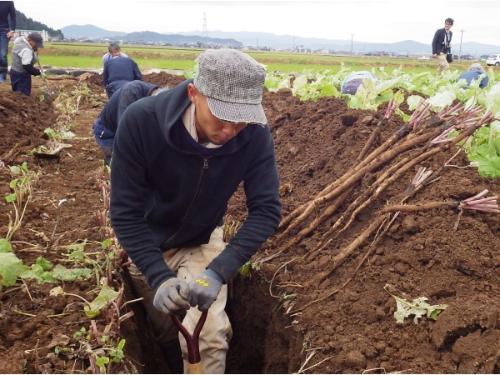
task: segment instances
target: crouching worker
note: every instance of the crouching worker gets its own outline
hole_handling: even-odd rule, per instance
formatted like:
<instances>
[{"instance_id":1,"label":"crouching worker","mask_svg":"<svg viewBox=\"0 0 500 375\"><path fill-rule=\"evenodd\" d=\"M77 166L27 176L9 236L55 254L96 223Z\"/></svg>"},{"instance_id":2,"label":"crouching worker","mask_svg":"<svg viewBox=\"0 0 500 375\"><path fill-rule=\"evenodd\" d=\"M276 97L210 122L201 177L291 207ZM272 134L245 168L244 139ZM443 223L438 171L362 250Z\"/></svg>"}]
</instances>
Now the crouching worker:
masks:
<instances>
[{"instance_id":1,"label":"crouching worker","mask_svg":"<svg viewBox=\"0 0 500 375\"><path fill-rule=\"evenodd\" d=\"M472 82L481 78L479 85L480 88L484 88L488 86L489 78L486 74L484 69L481 64L477 63L473 63L466 72L462 73L459 77L459 80L466 80L466 86L470 86Z\"/></svg>"},{"instance_id":2,"label":"crouching worker","mask_svg":"<svg viewBox=\"0 0 500 375\"><path fill-rule=\"evenodd\" d=\"M205 373L224 373L228 343L233 333L225 309L227 297L227 283L237 275L239 269L276 230L280 220L279 184L272 138L261 103L266 70L251 57L239 51L221 49L204 51L197 59L197 76L160 95L144 99L131 105L122 118L115 139L111 172L111 219L117 238L136 266L130 269L135 289L141 291L152 328L160 345L169 347L178 334L171 327L168 315L186 312L183 323L189 332L193 332L202 311L208 311L208 316L200 336L201 363ZM231 241L224 243L222 223L228 202L241 181L244 185L248 217ZM183 358L187 359L187 349L183 338L180 338Z\"/></svg>"},{"instance_id":3,"label":"crouching worker","mask_svg":"<svg viewBox=\"0 0 500 375\"><path fill-rule=\"evenodd\" d=\"M363 84L364 80L369 80L376 81L376 77L371 73L367 71L360 71L358 72L354 72L347 76L344 80L341 86L341 93L346 94L355 95L359 87Z\"/></svg>"},{"instance_id":4,"label":"crouching worker","mask_svg":"<svg viewBox=\"0 0 500 375\"><path fill-rule=\"evenodd\" d=\"M41 74L40 70L34 67L37 60L37 57L35 53L39 48L43 48L43 38L38 32L32 32L26 38L22 36L15 39L12 51L12 62L10 74L12 90L15 92L20 92L28 96L31 94L32 82L32 75L37 76Z\"/></svg>"},{"instance_id":5,"label":"crouching worker","mask_svg":"<svg viewBox=\"0 0 500 375\"><path fill-rule=\"evenodd\" d=\"M115 92L110 99L101 112L99 116L95 121L93 127L93 131L96 141L104 155L105 164L109 165L112 155L114 138L118 125L120 119L129 105L138 100L145 97L157 94L168 89L162 89L155 85L141 81L132 81L127 83Z\"/></svg>"}]
</instances>

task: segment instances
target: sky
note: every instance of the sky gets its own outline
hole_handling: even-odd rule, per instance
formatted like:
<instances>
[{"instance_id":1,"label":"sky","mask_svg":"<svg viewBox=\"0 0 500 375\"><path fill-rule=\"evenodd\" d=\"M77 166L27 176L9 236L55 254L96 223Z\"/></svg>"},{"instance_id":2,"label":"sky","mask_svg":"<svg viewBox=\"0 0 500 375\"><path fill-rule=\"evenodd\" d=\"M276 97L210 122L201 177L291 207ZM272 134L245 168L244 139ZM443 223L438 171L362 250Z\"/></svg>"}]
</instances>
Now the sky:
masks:
<instances>
[{"instance_id":1,"label":"sky","mask_svg":"<svg viewBox=\"0 0 500 375\"><path fill-rule=\"evenodd\" d=\"M429 44L437 28L443 27L444 19L451 16L455 21L453 28L455 42L462 36L464 41L500 45L500 0L333 0L200 0L196 1L186 0L87 0L83 1L61 0L48 0L40 1L22 0L14 2L17 9L34 19L56 29L73 24L91 24L108 30L129 32L136 31L153 31L164 33L202 31L205 14L207 31L240 31L269 32L274 34L347 40L389 43L404 40L412 40Z\"/></svg>"}]
</instances>

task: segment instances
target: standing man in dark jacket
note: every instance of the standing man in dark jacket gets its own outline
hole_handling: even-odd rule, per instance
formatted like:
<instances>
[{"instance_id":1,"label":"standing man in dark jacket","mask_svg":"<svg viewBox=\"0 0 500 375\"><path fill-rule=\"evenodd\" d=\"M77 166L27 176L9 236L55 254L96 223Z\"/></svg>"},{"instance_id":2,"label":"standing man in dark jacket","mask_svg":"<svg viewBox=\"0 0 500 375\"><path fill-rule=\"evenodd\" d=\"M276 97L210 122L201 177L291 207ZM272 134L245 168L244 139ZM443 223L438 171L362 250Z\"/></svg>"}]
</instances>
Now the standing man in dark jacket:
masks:
<instances>
[{"instance_id":1,"label":"standing man in dark jacket","mask_svg":"<svg viewBox=\"0 0 500 375\"><path fill-rule=\"evenodd\" d=\"M144 98L128 107L120 122L115 139L111 172L111 220L118 239L139 271L131 269L135 284L147 283L144 303L158 340L163 344L168 344L168 315L188 310L182 324L192 333L202 311L208 311L208 317L200 337L201 362L206 373L224 373L226 355L232 332L230 323L224 310L227 298L227 285L267 238L275 232L280 220L279 183L272 138L261 103L266 70L250 56L235 50L206 50L197 58L198 70L194 81L188 80L173 89L153 97ZM223 242L222 225L228 201L242 181L249 215L232 240ZM185 359L187 351L185 343L180 340Z\"/></svg>"},{"instance_id":2,"label":"standing man in dark jacket","mask_svg":"<svg viewBox=\"0 0 500 375\"><path fill-rule=\"evenodd\" d=\"M438 72L441 73L449 68L449 63L447 60L447 54L451 54L451 48L450 46L453 34L450 28L453 26L454 20L451 18L446 18L444 28L438 29L435 33L432 43L432 53L434 58L437 58L438 62Z\"/></svg>"},{"instance_id":3,"label":"standing man in dark jacket","mask_svg":"<svg viewBox=\"0 0 500 375\"><path fill-rule=\"evenodd\" d=\"M122 87L115 91L101 112L99 116L95 121L93 127L93 132L97 143L103 152L105 163L109 165L112 155L113 144L119 121L125 111L129 105L138 100L145 97L156 94L164 90L153 84L138 80L126 82Z\"/></svg>"},{"instance_id":4,"label":"standing man in dark jacket","mask_svg":"<svg viewBox=\"0 0 500 375\"><path fill-rule=\"evenodd\" d=\"M38 32L31 32L26 38L22 36L16 38L12 51L12 63L10 73L11 83L13 91L22 93L28 96L31 95L32 75L37 76L41 74L40 70L34 67L34 63L37 61L37 57L35 53L39 48L43 48L43 38Z\"/></svg>"},{"instance_id":5,"label":"standing man in dark jacket","mask_svg":"<svg viewBox=\"0 0 500 375\"><path fill-rule=\"evenodd\" d=\"M142 75L136 63L129 57L120 56L120 50L112 51L112 58L107 61L104 65L103 76L103 82L109 99L115 91L121 87L124 83L135 80L142 80Z\"/></svg>"},{"instance_id":6,"label":"standing man in dark jacket","mask_svg":"<svg viewBox=\"0 0 500 375\"><path fill-rule=\"evenodd\" d=\"M6 78L8 67L8 61L7 57L8 51L8 45L9 41L14 35L16 27L16 16L15 9L13 1L0 1L0 83L4 82Z\"/></svg>"}]
</instances>

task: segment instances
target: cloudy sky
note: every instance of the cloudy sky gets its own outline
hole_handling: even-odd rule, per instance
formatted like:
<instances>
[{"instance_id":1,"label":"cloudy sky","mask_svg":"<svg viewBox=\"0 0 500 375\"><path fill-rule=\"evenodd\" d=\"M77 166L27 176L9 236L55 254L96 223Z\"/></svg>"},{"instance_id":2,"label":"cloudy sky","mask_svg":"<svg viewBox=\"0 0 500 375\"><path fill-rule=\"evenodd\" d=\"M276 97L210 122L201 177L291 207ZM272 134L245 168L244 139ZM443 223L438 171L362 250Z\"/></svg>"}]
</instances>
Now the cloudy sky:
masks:
<instances>
[{"instance_id":1,"label":"cloudy sky","mask_svg":"<svg viewBox=\"0 0 500 375\"><path fill-rule=\"evenodd\" d=\"M48 0L40 1L22 0L15 2L16 8L31 17L57 29L72 24L92 24L109 30L130 32L144 30L170 33L202 30L204 13L208 31L255 31L309 37L350 40L352 34L355 41L378 42L394 42L409 39L429 44L436 29L442 26L446 17L455 18L454 39L458 42L462 29L464 42L476 42L500 45L500 0L292 0L149 0L87 0L83 1L61 0Z\"/></svg>"}]
</instances>

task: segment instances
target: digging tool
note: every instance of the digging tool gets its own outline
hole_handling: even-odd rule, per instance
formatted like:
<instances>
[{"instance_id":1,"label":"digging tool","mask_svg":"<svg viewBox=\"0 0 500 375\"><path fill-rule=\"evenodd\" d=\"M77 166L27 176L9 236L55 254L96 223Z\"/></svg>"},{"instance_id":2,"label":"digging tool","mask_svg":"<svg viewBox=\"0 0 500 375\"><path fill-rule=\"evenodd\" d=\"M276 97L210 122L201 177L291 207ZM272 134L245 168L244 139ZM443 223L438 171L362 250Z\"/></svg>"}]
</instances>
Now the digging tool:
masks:
<instances>
[{"instance_id":1,"label":"digging tool","mask_svg":"<svg viewBox=\"0 0 500 375\"><path fill-rule=\"evenodd\" d=\"M183 336L186 341L188 352L188 364L185 370L186 373L191 374L203 373L203 367L201 363L201 360L199 348L199 336L207 317L207 311L203 311L201 315L195 328L192 335L191 335L183 325L177 316L171 313L171 318L173 322L179 330Z\"/></svg>"},{"instance_id":2,"label":"digging tool","mask_svg":"<svg viewBox=\"0 0 500 375\"><path fill-rule=\"evenodd\" d=\"M54 91L49 88L48 82L43 69L40 62L38 54L37 55L37 64L40 71L44 86L44 90L43 88L42 93L44 99L51 101L56 97L56 95Z\"/></svg>"}]
</instances>

